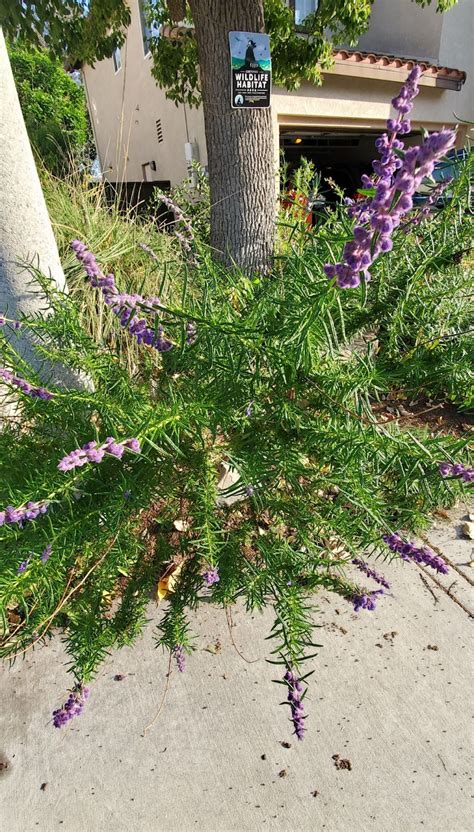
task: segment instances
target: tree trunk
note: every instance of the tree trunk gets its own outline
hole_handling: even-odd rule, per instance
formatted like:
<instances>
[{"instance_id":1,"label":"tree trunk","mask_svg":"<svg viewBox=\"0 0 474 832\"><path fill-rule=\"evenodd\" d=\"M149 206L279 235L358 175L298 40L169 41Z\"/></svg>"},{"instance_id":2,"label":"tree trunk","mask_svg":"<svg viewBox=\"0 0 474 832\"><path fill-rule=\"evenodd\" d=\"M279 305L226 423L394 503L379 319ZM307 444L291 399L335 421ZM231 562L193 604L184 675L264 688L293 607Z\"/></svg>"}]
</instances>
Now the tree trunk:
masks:
<instances>
[{"instance_id":1,"label":"tree trunk","mask_svg":"<svg viewBox=\"0 0 474 832\"><path fill-rule=\"evenodd\" d=\"M198 46L208 158L211 199L211 244L218 258L230 265L234 264L247 271L266 269L273 253L275 227L275 179L271 109L248 109L236 110L231 108L231 69L228 31L264 32L263 0L190 0Z\"/></svg>"},{"instance_id":2,"label":"tree trunk","mask_svg":"<svg viewBox=\"0 0 474 832\"><path fill-rule=\"evenodd\" d=\"M60 290L66 290L65 279L18 98L3 34L0 28L0 177L1 189L0 212L0 313L15 319L22 313L30 315L43 314L48 311L48 302L37 286L28 286L33 278L21 263L29 262L49 276ZM53 377L54 382L73 387L83 387L85 382L69 369L60 365L53 366L40 357L26 327L17 335L10 336L14 347L45 379Z\"/></svg>"}]
</instances>

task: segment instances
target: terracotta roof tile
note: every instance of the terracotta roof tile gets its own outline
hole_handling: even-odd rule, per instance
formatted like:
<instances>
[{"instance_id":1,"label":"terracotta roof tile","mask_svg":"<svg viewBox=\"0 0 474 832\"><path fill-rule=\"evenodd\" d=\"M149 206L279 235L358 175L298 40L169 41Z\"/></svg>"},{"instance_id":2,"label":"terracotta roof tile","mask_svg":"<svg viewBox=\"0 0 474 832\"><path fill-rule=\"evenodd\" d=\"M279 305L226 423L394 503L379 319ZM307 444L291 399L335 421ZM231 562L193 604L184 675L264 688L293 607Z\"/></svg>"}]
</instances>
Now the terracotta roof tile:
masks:
<instances>
[{"instance_id":1,"label":"terracotta roof tile","mask_svg":"<svg viewBox=\"0 0 474 832\"><path fill-rule=\"evenodd\" d=\"M424 60L408 57L394 55L390 55L347 49L338 49L333 51L333 56L336 62L344 61L354 64L370 66L377 68L399 70L403 72L409 72L415 64L419 65L422 69L425 77L445 78L463 84L466 79L466 72L459 69L442 66L437 65Z\"/></svg>"},{"instance_id":2,"label":"terracotta roof tile","mask_svg":"<svg viewBox=\"0 0 474 832\"><path fill-rule=\"evenodd\" d=\"M423 77L432 79L432 85L455 89L459 89L466 80L466 72L459 69L446 67L411 57L388 55L350 49L339 48L333 51L333 55L336 65L368 67L378 70L398 71L402 73L408 73L416 63L423 68ZM175 40L194 31L193 27L177 24L175 25L164 25L162 29L162 36Z\"/></svg>"}]
</instances>

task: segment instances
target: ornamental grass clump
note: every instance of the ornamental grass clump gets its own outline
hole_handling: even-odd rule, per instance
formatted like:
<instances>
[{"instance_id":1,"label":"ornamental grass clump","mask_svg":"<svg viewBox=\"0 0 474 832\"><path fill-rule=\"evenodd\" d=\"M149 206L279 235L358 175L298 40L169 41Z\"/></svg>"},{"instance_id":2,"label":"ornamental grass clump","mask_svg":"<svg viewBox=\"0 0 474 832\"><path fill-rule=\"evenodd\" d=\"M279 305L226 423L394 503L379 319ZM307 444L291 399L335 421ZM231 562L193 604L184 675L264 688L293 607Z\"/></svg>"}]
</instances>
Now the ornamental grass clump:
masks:
<instances>
[{"instance_id":1,"label":"ornamental grass clump","mask_svg":"<svg viewBox=\"0 0 474 832\"><path fill-rule=\"evenodd\" d=\"M249 277L216 265L206 247L193 239L198 257L192 273L188 265L179 285L152 295L119 293L108 263L81 241L72 244L81 265L84 290L95 297L89 308L109 317L102 340L84 314L83 293L59 294L44 277L34 272L54 311L47 319L24 317L22 327L30 332L40 356L70 365L90 378L90 389L66 391L47 379L48 400L7 384L0 387L7 403L15 396L14 418L6 407L0 438L0 519L0 656L10 660L46 643L55 627L62 630L74 683L67 703L53 714L58 728L82 711L87 687L112 649L132 644L147 624L155 628L156 643L166 649L178 670L192 673L194 642L188 612L212 601L229 611L239 601L251 612L272 604L275 613L270 660L284 667L291 724L299 740L308 726L302 703L309 673L302 671L317 649L314 632L322 616L316 608L318 591L336 593L364 615L386 601L390 582L367 562L372 557L399 559L401 568L447 570L444 561L405 537L426 526L431 508L450 505L469 483L460 476L440 476L439 460L469 468L468 438L437 435L380 418L376 404L389 383L372 355L345 354L355 329L368 311L376 322L377 315L362 289L344 294L323 272L329 249L337 251L331 235L332 219L305 251L287 249L269 277ZM15 350L5 313L0 335L0 363L36 389L41 381ZM118 338L133 340L134 353L123 354ZM381 256L374 265L372 286L378 292ZM397 603L396 579L390 587L391 601ZM120 334L111 339L109 324Z\"/></svg>"}]
</instances>

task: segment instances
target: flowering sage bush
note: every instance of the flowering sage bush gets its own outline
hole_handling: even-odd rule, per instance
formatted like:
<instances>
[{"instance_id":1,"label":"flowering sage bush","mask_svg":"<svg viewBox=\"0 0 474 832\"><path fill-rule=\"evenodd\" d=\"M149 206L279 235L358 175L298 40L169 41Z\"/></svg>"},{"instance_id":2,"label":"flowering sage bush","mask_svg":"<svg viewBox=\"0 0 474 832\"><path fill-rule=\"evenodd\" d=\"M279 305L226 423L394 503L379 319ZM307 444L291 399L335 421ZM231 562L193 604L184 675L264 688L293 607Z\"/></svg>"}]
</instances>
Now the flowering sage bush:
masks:
<instances>
[{"instance_id":1,"label":"flowering sage bush","mask_svg":"<svg viewBox=\"0 0 474 832\"><path fill-rule=\"evenodd\" d=\"M47 378L46 387L15 350L16 323L3 309L0 342L2 393L5 404L14 396L15 408L5 407L0 438L0 601L2 617L0 655L11 660L44 643L58 626L64 633L73 681L64 705L52 713L52 724L59 729L82 712L98 668L111 649L133 643L151 616L158 644L166 647L179 672L192 672L193 639L186 613L205 599L229 609L240 598L251 611L271 603L275 611L271 660L281 665L281 681L287 688L288 715L298 740L307 728L304 700L309 677L304 664L315 652L313 595L323 589L337 594L362 615L371 614L392 588L382 572L367 563L369 556L397 558L445 573L447 565L430 550L405 537L426 524L430 507L450 504L470 480L465 438L433 436L379 420L371 407L385 384L370 355L347 354L348 333L341 288L355 287L351 314L364 315L366 268L389 248L384 242L396 236L400 199L408 211L406 177L421 177L452 140L444 135L404 152L393 136L401 132L418 76L414 73L395 106L399 112L389 138L381 140L382 160L374 169L373 192L363 210L347 220L348 238L338 267L323 269L333 243L323 236L303 256L289 251L267 278L244 276L215 265L204 246L197 253L192 278L182 280L181 302L121 292L114 277L82 240L71 246L83 269L84 286L119 327L123 338L139 344L142 360L131 368L111 344L94 342L82 326L77 299L54 291L43 276L35 274L55 313L48 318L22 319L22 332L31 334L39 354L70 365L91 379L90 390L66 391ZM149 610L154 593L164 606L159 617ZM233 473L233 485L222 489L222 468Z\"/></svg>"}]
</instances>

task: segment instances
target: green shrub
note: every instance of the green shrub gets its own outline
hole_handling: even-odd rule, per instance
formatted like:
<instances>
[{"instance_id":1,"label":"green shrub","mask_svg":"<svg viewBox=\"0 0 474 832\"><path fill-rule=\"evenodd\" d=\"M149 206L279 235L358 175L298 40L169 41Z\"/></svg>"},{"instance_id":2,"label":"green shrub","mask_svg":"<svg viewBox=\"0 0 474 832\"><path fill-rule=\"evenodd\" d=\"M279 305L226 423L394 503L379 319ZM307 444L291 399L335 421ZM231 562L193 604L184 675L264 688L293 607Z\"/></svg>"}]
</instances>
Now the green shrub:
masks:
<instances>
[{"instance_id":1,"label":"green shrub","mask_svg":"<svg viewBox=\"0 0 474 832\"><path fill-rule=\"evenodd\" d=\"M61 175L70 168L71 160L86 159L91 155L92 137L88 116L84 89L64 69L59 60L50 58L47 52L42 50L29 50L19 44L9 45L9 53L12 69L25 122L31 142L45 166L56 175Z\"/></svg>"},{"instance_id":2,"label":"green shrub","mask_svg":"<svg viewBox=\"0 0 474 832\"><path fill-rule=\"evenodd\" d=\"M424 309L427 271L452 255L466 231L454 217L459 200L439 220L417 232L417 245L397 230L393 253L375 260L371 280L346 293L324 275L341 256L346 257L353 225L341 208L329 215L316 234L305 231L305 245L289 243L269 276L246 275L218 266L185 220L180 220L188 235L179 262L170 253L175 242L103 206L100 194L82 189L70 200L67 184L53 184L48 193L62 249L66 239L79 235L86 241L73 244L79 264L66 260L72 292L57 294L41 274L32 273L50 299L54 315L20 322L35 335L38 351L52 361L61 361L89 376L94 390L67 391L51 383L45 387L13 349L17 322L0 320L1 375L7 390L23 394L0 433L0 609L2 616L0 655L11 659L49 638L53 627L62 626L76 683L65 706L53 715L57 727L82 710L87 684L110 649L132 643L146 624L147 608L155 590L167 605L156 629L156 641L171 651L181 671L194 646L186 612L209 600L228 608L240 598L251 611L272 603L275 613L272 660L286 667L285 680L296 736L303 736L304 661L314 653L314 594L321 589L331 590L359 608L373 609L383 590L386 580L360 558L394 552L447 572L443 559L391 533L400 528L406 534L428 525L430 508L449 505L474 476L474 469L465 470L469 437L436 436L377 419L371 404L392 385L399 354L410 340L416 325L403 293L417 298L418 315ZM355 336L369 327L387 342L378 353L350 349ZM159 262L137 248L145 236ZM98 246L100 267L87 247ZM430 299L430 315L439 307Z\"/></svg>"},{"instance_id":3,"label":"green shrub","mask_svg":"<svg viewBox=\"0 0 474 832\"><path fill-rule=\"evenodd\" d=\"M275 607L274 647L275 659L297 669L313 650L312 593L319 588L331 589L350 600L373 596L346 572L350 559L381 548L381 535L399 527L409 530L426 524L429 509L452 502L458 485L448 486L439 477L437 461L461 454L465 440L433 438L377 422L369 403L382 384L372 360L353 357L342 362L336 328L344 326L339 290L328 287L317 253L290 256L274 279L256 282L221 270L201 253L202 291L190 297L184 280L181 299L160 308L159 319L175 348L161 355L143 345L140 369L130 366L109 339L96 343L82 326L81 294L50 295L56 314L50 319L23 322L47 341L43 351L87 373L94 383L94 392L65 392L51 385L51 400L23 397L21 423L15 418L0 433L0 457L3 505L17 507L47 500L47 513L21 527L6 523L0 531L0 606L3 612L2 656L13 657L48 638L54 625L63 627L77 685L90 681L109 649L133 642L146 622L146 610L159 578L178 565L181 571L157 631L157 642L175 651L180 662L193 645L186 615L210 591L214 602L228 607L242 597L250 610L271 603ZM141 454L127 451L122 461L109 456L65 474L56 467L63 456L93 439L101 443L108 437L140 440ZM36 379L2 339L3 363L34 384ZM224 463L233 467L238 480L226 495L218 490L219 468ZM206 591L202 576L217 569L220 581ZM222 505L222 498L234 494L244 498L230 506ZM107 307L102 311L110 324L115 318ZM190 337L189 322L197 326L197 338ZM97 300L98 290L84 288Z\"/></svg>"}]
</instances>

